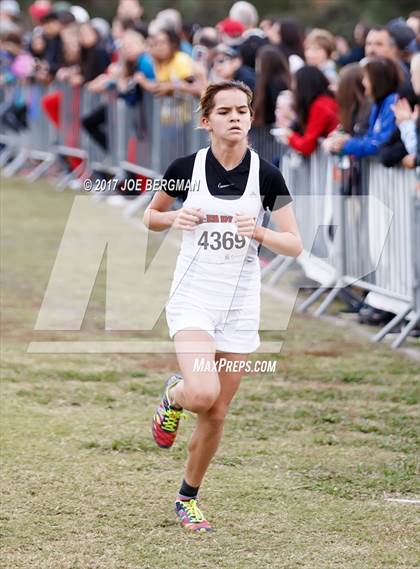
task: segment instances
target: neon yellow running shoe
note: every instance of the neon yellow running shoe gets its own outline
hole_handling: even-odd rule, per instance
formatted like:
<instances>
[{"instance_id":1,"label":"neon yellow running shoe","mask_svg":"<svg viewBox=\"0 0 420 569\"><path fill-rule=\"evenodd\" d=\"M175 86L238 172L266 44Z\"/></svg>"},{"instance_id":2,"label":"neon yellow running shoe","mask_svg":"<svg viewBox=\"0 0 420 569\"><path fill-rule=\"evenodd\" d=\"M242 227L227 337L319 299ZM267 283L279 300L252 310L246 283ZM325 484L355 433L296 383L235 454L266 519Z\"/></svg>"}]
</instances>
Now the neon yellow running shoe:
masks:
<instances>
[{"instance_id":1,"label":"neon yellow running shoe","mask_svg":"<svg viewBox=\"0 0 420 569\"><path fill-rule=\"evenodd\" d=\"M207 520L206 520L199 507L197 499L193 499L185 500L177 499L175 503L175 512L181 524L181 526L190 531L198 533L206 533L212 531L212 528Z\"/></svg>"}]
</instances>

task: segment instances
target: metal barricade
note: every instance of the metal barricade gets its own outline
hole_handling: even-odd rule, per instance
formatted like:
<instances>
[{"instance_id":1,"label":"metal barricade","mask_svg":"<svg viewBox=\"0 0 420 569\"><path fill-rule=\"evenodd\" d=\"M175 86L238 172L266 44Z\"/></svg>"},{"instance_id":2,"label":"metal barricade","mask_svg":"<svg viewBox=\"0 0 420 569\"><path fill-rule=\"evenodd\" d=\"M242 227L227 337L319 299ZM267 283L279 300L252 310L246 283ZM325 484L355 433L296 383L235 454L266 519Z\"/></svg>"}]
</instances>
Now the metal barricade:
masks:
<instances>
[{"instance_id":1,"label":"metal barricade","mask_svg":"<svg viewBox=\"0 0 420 569\"><path fill-rule=\"evenodd\" d=\"M2 103L0 106L0 122L1 120L0 142L3 146L1 161L1 166L4 167L3 176L10 177L20 170L27 160L29 152L28 147L28 139L29 135L27 121L27 105L28 91L26 86L19 83L6 85L2 89Z\"/></svg>"},{"instance_id":2,"label":"metal barricade","mask_svg":"<svg viewBox=\"0 0 420 569\"><path fill-rule=\"evenodd\" d=\"M269 162L277 165L281 163L283 146L277 142L277 140L270 134L271 126L253 126L249 133L249 144L259 155L262 158Z\"/></svg>"},{"instance_id":3,"label":"metal barricade","mask_svg":"<svg viewBox=\"0 0 420 569\"><path fill-rule=\"evenodd\" d=\"M418 321L419 317L418 309L419 281L414 276L418 270L419 261L414 259L417 254L414 239L419 230L418 202L419 198L415 191L416 179L414 171L396 167L388 169L372 159L364 161L363 167L366 171L364 175L365 186L361 196L346 196L341 190L341 195L334 208L334 221L339 229L335 238L333 261L336 271L336 277L329 287L320 287L298 309L303 312L316 301L325 290L329 290L328 295L314 313L318 316L322 315L337 295L342 287L353 285L378 294L399 304L395 318L373 337L373 341L379 341L397 325L414 311L409 323L391 346L398 348ZM345 167L341 158L339 171L343 180Z\"/></svg>"},{"instance_id":4,"label":"metal barricade","mask_svg":"<svg viewBox=\"0 0 420 569\"><path fill-rule=\"evenodd\" d=\"M334 241L332 195L334 191L333 182L334 170L332 156L326 155L320 147L310 157L304 157L291 149L283 146L281 153L282 157L281 168L286 184L294 199L294 209L302 240L304 251L296 260L301 266L306 276L324 286L328 286L335 280L335 269L331 259ZM271 261L262 271L262 277L272 273L268 283L269 287L274 285L293 263L295 259L278 256Z\"/></svg>"},{"instance_id":5,"label":"metal barricade","mask_svg":"<svg viewBox=\"0 0 420 569\"><path fill-rule=\"evenodd\" d=\"M191 97L164 97L157 100L159 107L159 113L160 125L155 126L160 129L161 134L160 171L164 172L171 162L180 156L184 156L195 150L191 148L191 135L195 128L194 99Z\"/></svg>"},{"instance_id":6,"label":"metal barricade","mask_svg":"<svg viewBox=\"0 0 420 569\"><path fill-rule=\"evenodd\" d=\"M12 128L12 126L7 119L7 114L12 106L16 92L14 85L6 84L1 86L0 93L0 143L2 146L2 151L0 155L0 166L3 167L14 157L19 146L20 138L19 132Z\"/></svg>"},{"instance_id":7,"label":"metal barricade","mask_svg":"<svg viewBox=\"0 0 420 569\"><path fill-rule=\"evenodd\" d=\"M54 142L54 135L52 127L45 118L40 101L49 92L49 87L32 83L18 84L3 89L3 100L0 110L2 121L0 141L4 146L0 161L0 167L6 166L2 175L7 177L16 174L23 168L34 162L40 162L27 177L28 181L32 181L46 172L55 159L54 154L51 150ZM21 123L15 126L8 121L3 120L9 112L13 113L17 108L21 108Z\"/></svg>"},{"instance_id":8,"label":"metal barricade","mask_svg":"<svg viewBox=\"0 0 420 569\"><path fill-rule=\"evenodd\" d=\"M70 171L65 173L57 182L57 188L64 189L72 180L81 176L87 168L87 163L88 155L86 150L82 148L81 141L82 88L78 86L74 87L65 82L57 82L56 85L60 96L59 103L59 117L58 140L57 144L54 149L56 155L67 159L71 165Z\"/></svg>"},{"instance_id":9,"label":"metal barricade","mask_svg":"<svg viewBox=\"0 0 420 569\"><path fill-rule=\"evenodd\" d=\"M54 144L55 136L54 129L50 121L46 120L42 107L42 99L51 91L51 87L34 84L29 87L28 115L30 158L39 164L26 176L27 182L32 182L44 175L55 161L56 157L52 149Z\"/></svg>"},{"instance_id":10,"label":"metal barricade","mask_svg":"<svg viewBox=\"0 0 420 569\"><path fill-rule=\"evenodd\" d=\"M127 151L122 162L123 169L128 172L151 178L158 178L162 175L161 156L161 132L159 119L160 107L160 103L155 99L151 93L142 91L140 101L134 106L127 105L122 108L125 118L122 122L124 129L123 137Z\"/></svg>"},{"instance_id":11,"label":"metal barricade","mask_svg":"<svg viewBox=\"0 0 420 569\"><path fill-rule=\"evenodd\" d=\"M420 242L420 196L415 184L419 182L414 171L401 168L384 169L381 165L373 163L371 167L369 188L371 195L375 196L389 207L393 216L392 222L382 254L375 275L374 284L369 283L368 290L376 291L399 302L395 311L397 315L373 337L373 341L380 341L407 317L408 322L391 346L395 348L399 347L420 320L420 282L419 278L420 264L420 254L418 246ZM370 240L374 242L376 237L371 231ZM370 229L374 227L371 222Z\"/></svg>"}]
</instances>

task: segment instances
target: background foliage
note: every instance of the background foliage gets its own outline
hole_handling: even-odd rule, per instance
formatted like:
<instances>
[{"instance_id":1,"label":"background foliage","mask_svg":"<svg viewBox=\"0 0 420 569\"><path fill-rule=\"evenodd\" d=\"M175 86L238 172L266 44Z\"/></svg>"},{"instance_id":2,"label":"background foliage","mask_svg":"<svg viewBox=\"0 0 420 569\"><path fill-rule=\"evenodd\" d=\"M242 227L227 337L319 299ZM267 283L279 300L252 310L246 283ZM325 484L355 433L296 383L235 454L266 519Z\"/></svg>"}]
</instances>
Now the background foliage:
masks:
<instances>
[{"instance_id":1,"label":"background foliage","mask_svg":"<svg viewBox=\"0 0 420 569\"><path fill-rule=\"evenodd\" d=\"M413 0L358 0L295 0L258 0L257 4L260 17L267 16L275 16L279 17L292 16L311 26L324 26L336 33L351 37L352 28L357 21L362 20L372 23L385 23L391 18L401 16L406 17L410 11L418 9L418 3ZM170 7L179 9L183 15L185 21L189 21L212 25L225 17L234 0L144 0L142 3L145 9L145 19L150 21L159 10ZM99 16L110 19L114 16L118 0L74 0L74 4L79 4L87 9L92 17ZM22 7L31 4L32 0L20 0Z\"/></svg>"}]
</instances>

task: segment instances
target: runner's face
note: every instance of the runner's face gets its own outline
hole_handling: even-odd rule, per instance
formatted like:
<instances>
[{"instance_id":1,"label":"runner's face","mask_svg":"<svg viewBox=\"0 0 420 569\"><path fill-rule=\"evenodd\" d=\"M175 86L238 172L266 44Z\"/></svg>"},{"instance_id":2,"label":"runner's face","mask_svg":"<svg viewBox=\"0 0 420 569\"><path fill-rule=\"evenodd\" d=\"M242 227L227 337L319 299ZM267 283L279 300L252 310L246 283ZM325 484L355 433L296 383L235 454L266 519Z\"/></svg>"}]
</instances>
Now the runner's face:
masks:
<instances>
[{"instance_id":1,"label":"runner's face","mask_svg":"<svg viewBox=\"0 0 420 569\"><path fill-rule=\"evenodd\" d=\"M218 92L214 98L214 107L210 113L209 117L203 119L203 124L211 133L213 137L234 142L238 142L246 138L251 127L251 117L246 94L242 90L231 89Z\"/></svg>"}]
</instances>

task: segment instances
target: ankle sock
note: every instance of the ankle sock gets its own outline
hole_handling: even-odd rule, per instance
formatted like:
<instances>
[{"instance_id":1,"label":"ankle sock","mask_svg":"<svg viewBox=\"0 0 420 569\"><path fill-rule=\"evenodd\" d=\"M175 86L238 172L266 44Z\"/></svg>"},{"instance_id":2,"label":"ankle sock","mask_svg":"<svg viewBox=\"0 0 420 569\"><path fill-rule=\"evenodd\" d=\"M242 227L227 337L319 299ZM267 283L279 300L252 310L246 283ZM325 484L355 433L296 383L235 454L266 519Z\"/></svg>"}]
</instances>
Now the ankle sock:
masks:
<instances>
[{"instance_id":1,"label":"ankle sock","mask_svg":"<svg viewBox=\"0 0 420 569\"><path fill-rule=\"evenodd\" d=\"M190 500L196 498L197 498L199 487L200 486L196 487L191 486L183 479L181 487L177 498L181 500Z\"/></svg>"}]
</instances>

